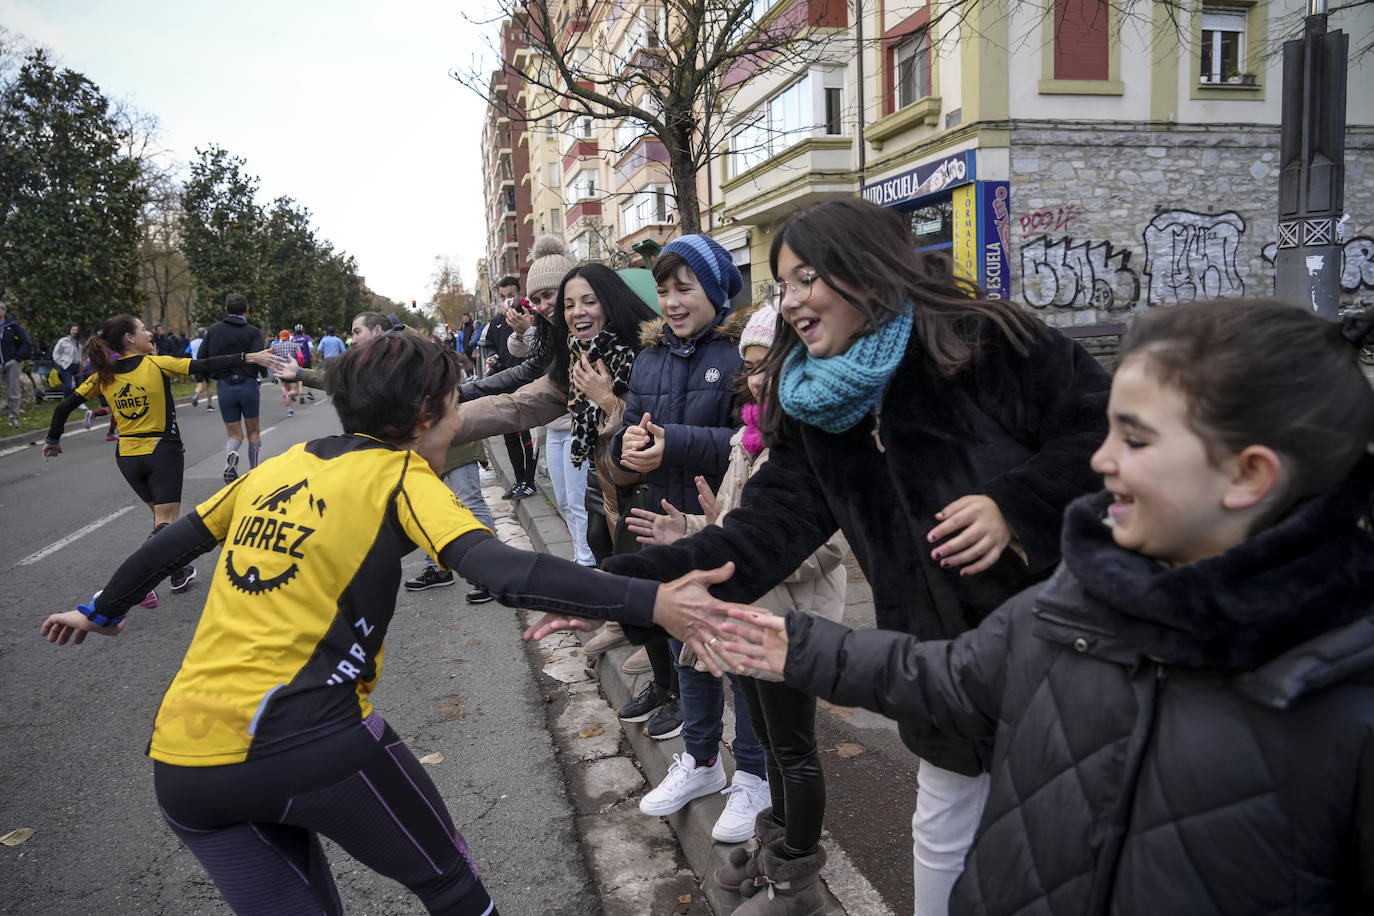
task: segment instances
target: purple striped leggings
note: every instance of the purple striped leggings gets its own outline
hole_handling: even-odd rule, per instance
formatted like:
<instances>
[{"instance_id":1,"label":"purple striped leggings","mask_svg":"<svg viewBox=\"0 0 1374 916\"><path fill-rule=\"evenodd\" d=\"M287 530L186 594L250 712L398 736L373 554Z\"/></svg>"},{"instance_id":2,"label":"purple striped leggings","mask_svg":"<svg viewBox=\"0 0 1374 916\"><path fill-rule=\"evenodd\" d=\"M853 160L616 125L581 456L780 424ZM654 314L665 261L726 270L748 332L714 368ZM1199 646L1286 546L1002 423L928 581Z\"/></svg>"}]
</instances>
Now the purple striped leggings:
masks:
<instances>
[{"instance_id":1,"label":"purple striped leggings","mask_svg":"<svg viewBox=\"0 0 1374 916\"><path fill-rule=\"evenodd\" d=\"M201 863L236 914L342 914L343 908L318 836L328 836L364 865L410 888L431 913L459 916L495 916L497 910L473 868L466 844L454 826L439 792L409 749L376 712L359 725L291 750L237 764L207 767L184 767L155 762L156 795L167 823Z\"/></svg>"}]
</instances>

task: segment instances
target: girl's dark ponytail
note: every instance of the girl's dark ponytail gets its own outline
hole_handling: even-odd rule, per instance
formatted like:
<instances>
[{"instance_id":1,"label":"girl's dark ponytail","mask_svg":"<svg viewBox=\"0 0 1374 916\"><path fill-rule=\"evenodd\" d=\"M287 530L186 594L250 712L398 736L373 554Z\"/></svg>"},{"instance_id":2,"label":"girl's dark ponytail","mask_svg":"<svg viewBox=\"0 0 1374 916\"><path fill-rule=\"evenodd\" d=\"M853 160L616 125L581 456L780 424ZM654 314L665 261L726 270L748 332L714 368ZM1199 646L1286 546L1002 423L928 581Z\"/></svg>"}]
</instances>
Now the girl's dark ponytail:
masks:
<instances>
[{"instance_id":1,"label":"girl's dark ponytail","mask_svg":"<svg viewBox=\"0 0 1374 916\"><path fill-rule=\"evenodd\" d=\"M1374 347L1374 307L1369 307L1362 311L1349 314L1341 320L1342 336L1356 347L1361 349Z\"/></svg>"},{"instance_id":2,"label":"girl's dark ponytail","mask_svg":"<svg viewBox=\"0 0 1374 916\"><path fill-rule=\"evenodd\" d=\"M102 323L88 340L85 346L85 353L101 385L109 385L114 381L116 369L115 360L121 351L124 335L136 333L138 320L129 314L115 316Z\"/></svg>"}]
</instances>

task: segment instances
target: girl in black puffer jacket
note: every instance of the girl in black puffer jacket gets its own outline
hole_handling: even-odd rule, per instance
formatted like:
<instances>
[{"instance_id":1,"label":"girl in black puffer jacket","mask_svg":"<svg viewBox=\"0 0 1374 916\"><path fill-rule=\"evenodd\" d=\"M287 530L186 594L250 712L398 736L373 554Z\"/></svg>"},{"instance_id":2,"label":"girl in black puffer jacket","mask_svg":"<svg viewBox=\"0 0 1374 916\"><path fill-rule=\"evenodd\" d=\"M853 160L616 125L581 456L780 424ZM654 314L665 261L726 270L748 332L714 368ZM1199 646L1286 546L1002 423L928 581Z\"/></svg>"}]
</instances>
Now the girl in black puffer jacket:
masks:
<instances>
[{"instance_id":1,"label":"girl in black puffer jacket","mask_svg":"<svg viewBox=\"0 0 1374 916\"><path fill-rule=\"evenodd\" d=\"M1350 914L1374 912L1374 542L1368 524L1374 485L1374 396L1356 361L1356 347L1374 343L1374 314L1331 323L1282 303L1230 301L1152 311L1131 329L1110 397L1108 437L1093 458L1107 491L1078 500L1066 514L1062 564L1051 580L1012 599L974 630L952 641L920 643L889 631L856 632L803 614L783 618L741 610L740 640L725 647L751 657L741 668L785 673L788 683L843 705L863 706L903 720L923 720L932 732L995 738L991 793L964 874L954 889L950 912L999 914Z\"/></svg>"}]
</instances>

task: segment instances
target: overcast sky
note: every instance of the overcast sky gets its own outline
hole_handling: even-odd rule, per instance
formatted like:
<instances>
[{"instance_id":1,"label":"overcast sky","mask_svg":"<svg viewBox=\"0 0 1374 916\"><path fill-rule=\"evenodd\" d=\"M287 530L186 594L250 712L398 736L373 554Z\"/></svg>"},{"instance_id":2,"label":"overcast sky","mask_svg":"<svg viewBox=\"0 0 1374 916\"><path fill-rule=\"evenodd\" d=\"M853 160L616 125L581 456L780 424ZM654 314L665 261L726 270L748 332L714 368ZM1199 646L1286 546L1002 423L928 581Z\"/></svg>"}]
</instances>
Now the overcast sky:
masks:
<instances>
[{"instance_id":1,"label":"overcast sky","mask_svg":"<svg viewBox=\"0 0 1374 916\"><path fill-rule=\"evenodd\" d=\"M453 256L471 288L485 233L479 145L484 103L447 75L490 55L484 31L463 16L486 20L491 0L336 0L321 4L289 0L0 0L0 25L54 51L63 65L87 75L106 96L126 99L160 120L166 157L184 164L211 142L246 160L246 171L260 177L262 204L286 194L311 211L317 234L354 255L371 289L395 300L428 300L437 255Z\"/></svg>"}]
</instances>

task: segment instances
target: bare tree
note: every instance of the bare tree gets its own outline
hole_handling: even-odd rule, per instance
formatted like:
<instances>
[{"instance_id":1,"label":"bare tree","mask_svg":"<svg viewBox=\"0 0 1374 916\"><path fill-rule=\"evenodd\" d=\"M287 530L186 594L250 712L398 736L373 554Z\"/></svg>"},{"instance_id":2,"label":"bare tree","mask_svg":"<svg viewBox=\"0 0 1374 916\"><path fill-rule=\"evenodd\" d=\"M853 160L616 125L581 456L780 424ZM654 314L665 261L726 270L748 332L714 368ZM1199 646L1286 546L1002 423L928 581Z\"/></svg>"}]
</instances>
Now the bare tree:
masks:
<instances>
[{"instance_id":1,"label":"bare tree","mask_svg":"<svg viewBox=\"0 0 1374 916\"><path fill-rule=\"evenodd\" d=\"M444 256L436 256L436 271L432 278L433 292L430 303L437 313L441 321L455 329L461 324L463 316L471 311L475 300L475 295L464 287L460 268L451 258Z\"/></svg>"},{"instance_id":2,"label":"bare tree","mask_svg":"<svg viewBox=\"0 0 1374 916\"><path fill-rule=\"evenodd\" d=\"M665 146L667 167L682 232L700 231L701 215L697 175L725 152L728 132L735 126L725 112L727 100L760 71L805 67L828 48L840 47L849 40L841 28L812 28L817 18L841 26L847 22L847 0L788 5L760 19L755 14L768 6L755 0L650 0L642 4L595 0L502 0L500 18L510 20L530 52L523 70L497 52L501 67L494 75L474 67L449 74L513 121L536 122L553 117L635 122ZM523 83L536 88L544 99L531 110L520 109L512 92L496 93L492 87L504 82ZM636 25L617 30L618 16L644 16ZM622 37L613 43L606 40L612 33Z\"/></svg>"}]
</instances>

